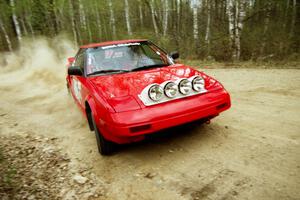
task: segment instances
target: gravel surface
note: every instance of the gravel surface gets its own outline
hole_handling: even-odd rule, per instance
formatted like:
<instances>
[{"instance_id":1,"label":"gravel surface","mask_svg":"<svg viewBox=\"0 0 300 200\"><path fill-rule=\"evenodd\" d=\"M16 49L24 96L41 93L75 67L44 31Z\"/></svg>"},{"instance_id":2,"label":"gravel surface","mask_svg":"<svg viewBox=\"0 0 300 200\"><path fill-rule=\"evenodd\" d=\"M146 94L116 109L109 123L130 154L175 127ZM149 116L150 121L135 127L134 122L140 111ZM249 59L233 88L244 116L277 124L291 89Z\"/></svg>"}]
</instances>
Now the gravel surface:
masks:
<instances>
[{"instance_id":1,"label":"gravel surface","mask_svg":"<svg viewBox=\"0 0 300 200\"><path fill-rule=\"evenodd\" d=\"M67 155L62 153L58 148L57 138L51 138L31 137L33 136L28 134L24 136L1 137L1 144L0 148L1 153L0 168L0 195L1 199L28 199L30 200L37 199L105 199L106 190L103 182L100 180L86 168L78 167L72 167L70 159Z\"/></svg>"},{"instance_id":2,"label":"gravel surface","mask_svg":"<svg viewBox=\"0 0 300 200\"><path fill-rule=\"evenodd\" d=\"M28 199L176 199L267 199L273 200L300 199L300 80L300 69L206 69L202 70L219 79L232 95L232 108L207 124L194 123L174 128L154 134L152 138L140 143L122 146L114 156L102 157L97 153L95 136L89 130L86 122L72 100L68 95L65 86L64 75L57 75L57 67L53 70L35 67L0 71L0 84L0 129L2 156L0 165L1 169L0 194L3 198ZM3 171L11 175L9 184L3 177Z\"/></svg>"}]
</instances>

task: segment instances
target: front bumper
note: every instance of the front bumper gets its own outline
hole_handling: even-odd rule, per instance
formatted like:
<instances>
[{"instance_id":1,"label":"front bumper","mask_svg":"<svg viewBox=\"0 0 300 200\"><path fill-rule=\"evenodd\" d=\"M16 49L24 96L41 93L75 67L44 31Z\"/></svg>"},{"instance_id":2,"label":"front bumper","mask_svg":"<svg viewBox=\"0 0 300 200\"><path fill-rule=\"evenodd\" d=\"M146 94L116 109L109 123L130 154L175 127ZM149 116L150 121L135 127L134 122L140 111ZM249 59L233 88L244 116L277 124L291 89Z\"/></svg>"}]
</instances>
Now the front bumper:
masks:
<instances>
[{"instance_id":1,"label":"front bumper","mask_svg":"<svg viewBox=\"0 0 300 200\"><path fill-rule=\"evenodd\" d=\"M163 129L183 124L200 119L207 118L207 119L215 117L221 112L230 108L231 104L229 94L223 89L215 91L211 91L207 93L176 100L148 107L138 110L111 114L112 122L107 122L99 121L101 130L105 138L112 141L120 144L133 142L143 139L145 134L156 132Z\"/></svg>"}]
</instances>

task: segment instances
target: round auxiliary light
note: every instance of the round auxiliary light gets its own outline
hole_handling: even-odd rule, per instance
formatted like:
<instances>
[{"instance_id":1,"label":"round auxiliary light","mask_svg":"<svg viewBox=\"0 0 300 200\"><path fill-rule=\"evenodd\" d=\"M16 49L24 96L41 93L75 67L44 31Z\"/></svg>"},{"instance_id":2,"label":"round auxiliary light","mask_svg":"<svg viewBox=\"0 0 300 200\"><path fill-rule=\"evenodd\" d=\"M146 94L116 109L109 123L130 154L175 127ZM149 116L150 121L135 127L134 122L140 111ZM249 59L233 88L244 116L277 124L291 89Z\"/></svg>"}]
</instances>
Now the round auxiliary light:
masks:
<instances>
[{"instance_id":1,"label":"round auxiliary light","mask_svg":"<svg viewBox=\"0 0 300 200\"><path fill-rule=\"evenodd\" d=\"M148 93L150 99L154 101L159 101L163 96L164 91L163 90L161 86L158 85L154 85L150 87Z\"/></svg>"},{"instance_id":2,"label":"round auxiliary light","mask_svg":"<svg viewBox=\"0 0 300 200\"><path fill-rule=\"evenodd\" d=\"M191 90L192 88L192 84L188 79L184 79L180 81L179 85L179 89L180 93L182 93L184 95L188 94Z\"/></svg>"},{"instance_id":3,"label":"round auxiliary light","mask_svg":"<svg viewBox=\"0 0 300 200\"><path fill-rule=\"evenodd\" d=\"M178 89L177 85L173 82L170 82L166 84L164 88L165 95L170 98L171 98L175 97L178 91Z\"/></svg>"},{"instance_id":4,"label":"round auxiliary light","mask_svg":"<svg viewBox=\"0 0 300 200\"><path fill-rule=\"evenodd\" d=\"M193 89L198 92L202 90L203 89L204 89L205 82L203 78L200 76L198 76L194 78L192 82Z\"/></svg>"}]
</instances>

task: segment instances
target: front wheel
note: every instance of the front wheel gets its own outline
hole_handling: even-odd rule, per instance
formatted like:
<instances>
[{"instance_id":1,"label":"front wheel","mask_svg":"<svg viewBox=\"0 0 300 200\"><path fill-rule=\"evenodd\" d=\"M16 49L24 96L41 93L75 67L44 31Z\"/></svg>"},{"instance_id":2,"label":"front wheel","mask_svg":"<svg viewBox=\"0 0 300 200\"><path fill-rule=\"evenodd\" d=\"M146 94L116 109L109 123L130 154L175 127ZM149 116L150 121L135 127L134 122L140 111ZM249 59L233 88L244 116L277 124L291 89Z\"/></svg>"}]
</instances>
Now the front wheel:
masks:
<instances>
[{"instance_id":1,"label":"front wheel","mask_svg":"<svg viewBox=\"0 0 300 200\"><path fill-rule=\"evenodd\" d=\"M98 128L95 122L95 120L93 115L91 112L92 118L92 120L96 137L97 144L99 153L102 155L109 155L113 153L115 144L114 143L107 140L103 137Z\"/></svg>"},{"instance_id":2,"label":"front wheel","mask_svg":"<svg viewBox=\"0 0 300 200\"><path fill-rule=\"evenodd\" d=\"M66 85L68 93L69 96L71 94L69 84L67 83Z\"/></svg>"}]
</instances>

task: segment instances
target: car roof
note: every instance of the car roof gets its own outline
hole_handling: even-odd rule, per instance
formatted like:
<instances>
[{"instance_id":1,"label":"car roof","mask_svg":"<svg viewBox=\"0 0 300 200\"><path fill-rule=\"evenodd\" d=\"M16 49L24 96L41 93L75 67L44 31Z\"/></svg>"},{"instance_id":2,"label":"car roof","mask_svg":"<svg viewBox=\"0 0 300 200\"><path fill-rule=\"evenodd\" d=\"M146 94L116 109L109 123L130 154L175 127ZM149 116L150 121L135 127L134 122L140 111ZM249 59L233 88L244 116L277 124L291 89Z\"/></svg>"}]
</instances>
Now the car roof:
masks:
<instances>
[{"instance_id":1,"label":"car roof","mask_svg":"<svg viewBox=\"0 0 300 200\"><path fill-rule=\"evenodd\" d=\"M92 48L96 47L105 46L118 44L129 43L140 42L149 41L145 39L132 39L130 40L121 40L113 41L109 41L98 43L93 43L81 46L80 47L81 49Z\"/></svg>"}]
</instances>

